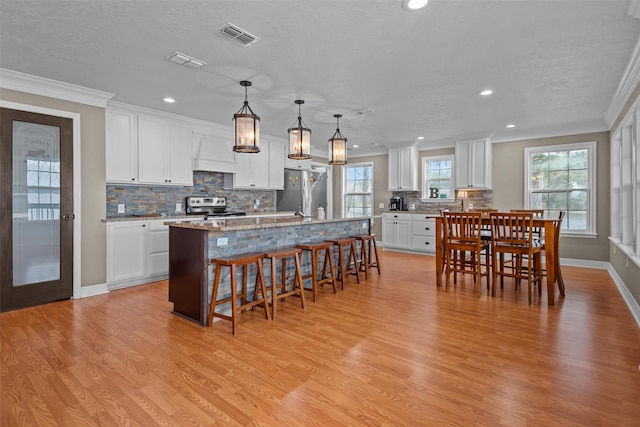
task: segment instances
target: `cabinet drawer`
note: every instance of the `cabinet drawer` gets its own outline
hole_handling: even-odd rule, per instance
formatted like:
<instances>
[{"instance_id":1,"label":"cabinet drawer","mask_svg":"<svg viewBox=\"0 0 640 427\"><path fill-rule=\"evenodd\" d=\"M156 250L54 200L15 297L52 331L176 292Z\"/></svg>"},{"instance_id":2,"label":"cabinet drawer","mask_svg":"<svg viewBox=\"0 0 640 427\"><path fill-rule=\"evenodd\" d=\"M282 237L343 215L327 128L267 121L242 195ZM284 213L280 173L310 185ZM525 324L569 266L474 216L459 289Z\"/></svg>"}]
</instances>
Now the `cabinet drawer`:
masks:
<instances>
[{"instance_id":1,"label":"cabinet drawer","mask_svg":"<svg viewBox=\"0 0 640 427\"><path fill-rule=\"evenodd\" d=\"M418 251L431 252L435 252L436 243L434 236L421 236L413 235L412 238L412 244L411 249Z\"/></svg>"},{"instance_id":2,"label":"cabinet drawer","mask_svg":"<svg viewBox=\"0 0 640 427\"><path fill-rule=\"evenodd\" d=\"M408 221L411 220L411 214L395 213L390 212L388 213L386 212L382 214L382 219L385 220L404 220Z\"/></svg>"},{"instance_id":3,"label":"cabinet drawer","mask_svg":"<svg viewBox=\"0 0 640 427\"><path fill-rule=\"evenodd\" d=\"M435 236L435 220L423 221L417 221L413 220L412 223L412 235L427 236Z\"/></svg>"}]
</instances>

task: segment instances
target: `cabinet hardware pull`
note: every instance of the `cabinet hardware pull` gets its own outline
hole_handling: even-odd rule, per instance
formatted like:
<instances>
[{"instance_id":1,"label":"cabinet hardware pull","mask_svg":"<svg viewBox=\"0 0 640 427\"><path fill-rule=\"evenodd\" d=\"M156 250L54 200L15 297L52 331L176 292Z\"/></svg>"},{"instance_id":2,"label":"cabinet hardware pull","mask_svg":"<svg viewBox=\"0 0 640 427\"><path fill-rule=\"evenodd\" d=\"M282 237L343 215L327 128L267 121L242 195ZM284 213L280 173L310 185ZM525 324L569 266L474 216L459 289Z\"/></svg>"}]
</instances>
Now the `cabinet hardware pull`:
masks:
<instances>
[{"instance_id":1,"label":"cabinet hardware pull","mask_svg":"<svg viewBox=\"0 0 640 427\"><path fill-rule=\"evenodd\" d=\"M425 230L430 230L430 228L429 227L425 227Z\"/></svg>"}]
</instances>

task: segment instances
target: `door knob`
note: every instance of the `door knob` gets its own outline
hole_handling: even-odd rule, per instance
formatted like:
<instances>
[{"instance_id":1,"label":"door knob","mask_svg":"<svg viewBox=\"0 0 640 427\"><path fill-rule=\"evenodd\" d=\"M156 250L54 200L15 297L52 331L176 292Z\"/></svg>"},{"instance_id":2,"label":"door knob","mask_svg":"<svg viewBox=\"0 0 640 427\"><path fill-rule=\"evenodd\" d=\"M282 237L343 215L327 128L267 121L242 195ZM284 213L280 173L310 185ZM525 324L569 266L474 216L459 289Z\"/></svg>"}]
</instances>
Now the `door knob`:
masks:
<instances>
[{"instance_id":1,"label":"door knob","mask_svg":"<svg viewBox=\"0 0 640 427\"><path fill-rule=\"evenodd\" d=\"M71 219L70 215L63 215L62 218L63 220L68 221Z\"/></svg>"}]
</instances>

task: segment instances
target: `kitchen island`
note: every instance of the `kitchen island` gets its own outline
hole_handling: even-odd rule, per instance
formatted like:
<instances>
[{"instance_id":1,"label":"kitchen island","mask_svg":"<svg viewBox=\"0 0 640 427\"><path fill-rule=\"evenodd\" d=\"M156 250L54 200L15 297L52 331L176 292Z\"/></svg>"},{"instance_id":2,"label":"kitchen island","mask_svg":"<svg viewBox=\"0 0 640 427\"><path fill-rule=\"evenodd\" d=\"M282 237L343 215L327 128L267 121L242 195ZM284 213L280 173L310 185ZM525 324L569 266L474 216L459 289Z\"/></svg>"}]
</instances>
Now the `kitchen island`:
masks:
<instances>
[{"instance_id":1,"label":"kitchen island","mask_svg":"<svg viewBox=\"0 0 640 427\"><path fill-rule=\"evenodd\" d=\"M298 244L305 244L360 235L370 234L370 218L327 219L305 218L299 216L273 217L247 218L238 217L222 219L182 221L166 223L169 227L169 301L174 304L173 313L203 325L207 324L208 311L212 288L212 280L215 267L209 262L213 258L253 252L263 252L292 247ZM225 269L222 276L218 300L230 295L229 271ZM249 268L248 286L250 296L252 293L256 274L255 268ZM309 256L302 259L303 272L310 270ZM269 269L265 268L265 280L270 281Z\"/></svg>"}]
</instances>

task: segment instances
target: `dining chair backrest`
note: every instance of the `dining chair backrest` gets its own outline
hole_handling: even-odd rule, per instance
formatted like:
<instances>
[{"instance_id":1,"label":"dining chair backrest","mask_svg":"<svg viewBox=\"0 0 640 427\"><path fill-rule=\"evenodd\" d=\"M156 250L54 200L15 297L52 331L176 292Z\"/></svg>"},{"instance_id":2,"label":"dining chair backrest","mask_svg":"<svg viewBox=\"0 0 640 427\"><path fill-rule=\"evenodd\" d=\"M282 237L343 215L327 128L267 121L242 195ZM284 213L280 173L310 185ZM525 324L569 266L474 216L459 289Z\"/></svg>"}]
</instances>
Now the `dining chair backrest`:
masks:
<instances>
[{"instance_id":1,"label":"dining chair backrest","mask_svg":"<svg viewBox=\"0 0 640 427\"><path fill-rule=\"evenodd\" d=\"M445 241L450 241L477 242L479 243L481 239L481 228L482 214L478 212L444 212L444 233Z\"/></svg>"},{"instance_id":2,"label":"dining chair backrest","mask_svg":"<svg viewBox=\"0 0 640 427\"><path fill-rule=\"evenodd\" d=\"M533 226L533 214L530 212L511 212L507 213L497 212L495 213L490 213L492 240L495 244L502 245L519 246L526 247L532 245L533 235L529 231Z\"/></svg>"},{"instance_id":3,"label":"dining chair backrest","mask_svg":"<svg viewBox=\"0 0 640 427\"><path fill-rule=\"evenodd\" d=\"M532 213L533 218L540 218L540 219L544 218L545 213L545 209L512 209L509 211L516 213ZM538 240L543 240L543 235L544 227L533 227L530 229L533 234L534 238Z\"/></svg>"}]
</instances>

